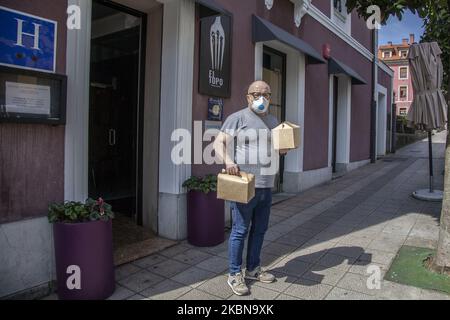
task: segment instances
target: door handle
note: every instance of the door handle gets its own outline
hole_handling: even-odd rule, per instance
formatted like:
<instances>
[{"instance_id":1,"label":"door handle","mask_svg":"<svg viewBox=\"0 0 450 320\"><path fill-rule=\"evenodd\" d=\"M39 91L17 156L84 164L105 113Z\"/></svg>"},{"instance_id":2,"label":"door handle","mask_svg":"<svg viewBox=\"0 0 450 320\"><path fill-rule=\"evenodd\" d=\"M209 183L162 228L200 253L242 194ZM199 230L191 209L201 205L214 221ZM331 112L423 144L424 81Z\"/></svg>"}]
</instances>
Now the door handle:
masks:
<instances>
[{"instance_id":1,"label":"door handle","mask_svg":"<svg viewBox=\"0 0 450 320\"><path fill-rule=\"evenodd\" d=\"M110 146L115 146L116 144L116 130L112 129L110 129L109 132L108 141Z\"/></svg>"},{"instance_id":2,"label":"door handle","mask_svg":"<svg viewBox=\"0 0 450 320\"><path fill-rule=\"evenodd\" d=\"M113 146L112 135L113 135L112 133L112 129L109 129L108 136L108 138L109 146Z\"/></svg>"},{"instance_id":3,"label":"door handle","mask_svg":"<svg viewBox=\"0 0 450 320\"><path fill-rule=\"evenodd\" d=\"M92 169L92 178L94 186L94 188L97 188L96 179L95 173L95 169Z\"/></svg>"}]
</instances>

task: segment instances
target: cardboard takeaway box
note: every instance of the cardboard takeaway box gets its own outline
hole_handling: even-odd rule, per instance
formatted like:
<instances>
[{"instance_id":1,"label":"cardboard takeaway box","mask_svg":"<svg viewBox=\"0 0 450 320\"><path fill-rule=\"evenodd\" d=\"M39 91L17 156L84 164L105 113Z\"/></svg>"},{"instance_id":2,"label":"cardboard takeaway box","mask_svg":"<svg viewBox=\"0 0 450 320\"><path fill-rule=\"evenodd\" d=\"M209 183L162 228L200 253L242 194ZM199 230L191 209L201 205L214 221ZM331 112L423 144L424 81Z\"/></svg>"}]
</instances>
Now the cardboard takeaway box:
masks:
<instances>
[{"instance_id":1,"label":"cardboard takeaway box","mask_svg":"<svg viewBox=\"0 0 450 320\"><path fill-rule=\"evenodd\" d=\"M290 122L285 122L280 125L272 130L272 139L275 150L291 150L299 148L300 144L300 127Z\"/></svg>"},{"instance_id":2,"label":"cardboard takeaway box","mask_svg":"<svg viewBox=\"0 0 450 320\"><path fill-rule=\"evenodd\" d=\"M223 173L218 175L217 195L218 199L221 199L234 202L248 204L255 196L255 176L241 171L241 176L234 176Z\"/></svg>"}]
</instances>

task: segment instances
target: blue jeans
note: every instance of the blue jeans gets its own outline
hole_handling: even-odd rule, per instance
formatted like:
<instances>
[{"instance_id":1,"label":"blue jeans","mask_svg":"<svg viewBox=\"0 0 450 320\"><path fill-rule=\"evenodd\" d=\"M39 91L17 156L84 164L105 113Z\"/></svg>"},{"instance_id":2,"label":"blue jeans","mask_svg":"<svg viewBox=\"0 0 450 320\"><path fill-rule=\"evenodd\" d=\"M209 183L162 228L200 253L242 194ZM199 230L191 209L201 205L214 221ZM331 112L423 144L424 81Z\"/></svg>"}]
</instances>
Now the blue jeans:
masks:
<instances>
[{"instance_id":1,"label":"blue jeans","mask_svg":"<svg viewBox=\"0 0 450 320\"><path fill-rule=\"evenodd\" d=\"M247 270L253 271L260 266L260 257L265 234L268 229L270 215L272 203L272 191L269 187L268 189L256 189L255 196L248 204L234 203L231 204L233 225L229 243L230 270L230 274L234 275L241 272L243 261L243 252L245 241L248 234L247 266Z\"/></svg>"}]
</instances>

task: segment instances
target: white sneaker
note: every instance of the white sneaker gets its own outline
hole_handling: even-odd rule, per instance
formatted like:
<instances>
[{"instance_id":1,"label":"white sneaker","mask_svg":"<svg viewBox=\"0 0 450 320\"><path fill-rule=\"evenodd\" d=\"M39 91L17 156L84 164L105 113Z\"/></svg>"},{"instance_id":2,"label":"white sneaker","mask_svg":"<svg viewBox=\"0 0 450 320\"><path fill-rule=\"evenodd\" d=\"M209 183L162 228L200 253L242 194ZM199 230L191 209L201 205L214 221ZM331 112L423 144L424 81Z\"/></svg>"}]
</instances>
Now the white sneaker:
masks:
<instances>
[{"instance_id":1,"label":"white sneaker","mask_svg":"<svg viewBox=\"0 0 450 320\"><path fill-rule=\"evenodd\" d=\"M231 274L228 279L228 284L232 290L235 295L241 296L248 295L250 291L249 290L245 282L245 281L244 277L242 273L239 273L233 276Z\"/></svg>"},{"instance_id":2,"label":"white sneaker","mask_svg":"<svg viewBox=\"0 0 450 320\"><path fill-rule=\"evenodd\" d=\"M262 270L261 267L257 267L253 272L246 271L245 279L246 277L246 279L258 281L263 283L267 283L269 284L275 282L276 278L274 275L268 272Z\"/></svg>"}]
</instances>

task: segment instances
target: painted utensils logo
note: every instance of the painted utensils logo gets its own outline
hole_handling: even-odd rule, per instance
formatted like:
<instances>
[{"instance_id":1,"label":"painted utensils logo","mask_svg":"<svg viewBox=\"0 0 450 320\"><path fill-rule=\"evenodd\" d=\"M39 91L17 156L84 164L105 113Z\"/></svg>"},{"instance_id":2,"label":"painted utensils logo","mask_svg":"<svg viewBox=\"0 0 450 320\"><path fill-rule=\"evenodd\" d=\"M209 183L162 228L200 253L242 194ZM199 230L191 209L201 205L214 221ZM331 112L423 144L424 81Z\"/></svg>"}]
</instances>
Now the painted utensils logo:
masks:
<instances>
[{"instance_id":1,"label":"painted utensils logo","mask_svg":"<svg viewBox=\"0 0 450 320\"><path fill-rule=\"evenodd\" d=\"M200 31L201 36L200 41L199 82L199 93L212 97L221 98L229 98L231 94L230 89L231 46L232 38L231 26L232 21L230 16L225 14L217 16L210 16L201 18Z\"/></svg>"},{"instance_id":2,"label":"painted utensils logo","mask_svg":"<svg viewBox=\"0 0 450 320\"><path fill-rule=\"evenodd\" d=\"M216 17L215 21L211 27L210 34L211 65L211 69L209 73L209 81L210 85L214 87L221 88L224 83L224 79L216 76L216 71L221 72L223 68L224 60L225 49L226 39L225 32L221 22L221 17Z\"/></svg>"},{"instance_id":3,"label":"painted utensils logo","mask_svg":"<svg viewBox=\"0 0 450 320\"><path fill-rule=\"evenodd\" d=\"M214 23L211 27L211 36L210 40L211 46L212 68L213 70L222 71L224 58L225 42L226 38L225 37L225 32L221 22L221 17L217 17Z\"/></svg>"}]
</instances>

